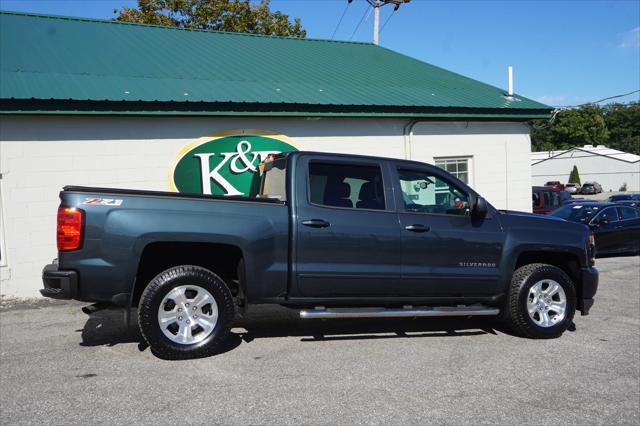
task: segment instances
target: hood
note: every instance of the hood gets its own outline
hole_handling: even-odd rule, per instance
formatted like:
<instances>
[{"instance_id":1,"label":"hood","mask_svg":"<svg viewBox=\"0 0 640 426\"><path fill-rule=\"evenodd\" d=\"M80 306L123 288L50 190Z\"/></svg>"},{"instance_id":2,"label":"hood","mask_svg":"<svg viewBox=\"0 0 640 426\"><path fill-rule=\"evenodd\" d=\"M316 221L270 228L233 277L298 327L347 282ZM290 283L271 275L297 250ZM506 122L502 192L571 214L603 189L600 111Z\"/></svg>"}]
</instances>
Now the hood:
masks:
<instances>
[{"instance_id":1,"label":"hood","mask_svg":"<svg viewBox=\"0 0 640 426\"><path fill-rule=\"evenodd\" d=\"M535 229L542 231L558 232L562 233L563 231L572 232L584 233L584 231L590 232L588 225L577 222L573 222L557 217L553 216L536 214L518 211L501 210L499 217L501 223L508 228L517 227L521 227Z\"/></svg>"},{"instance_id":2,"label":"hood","mask_svg":"<svg viewBox=\"0 0 640 426\"><path fill-rule=\"evenodd\" d=\"M539 219L566 222L566 220L554 216L537 214L526 212L521 211L505 210L499 210L502 214L510 216L529 217Z\"/></svg>"}]
</instances>

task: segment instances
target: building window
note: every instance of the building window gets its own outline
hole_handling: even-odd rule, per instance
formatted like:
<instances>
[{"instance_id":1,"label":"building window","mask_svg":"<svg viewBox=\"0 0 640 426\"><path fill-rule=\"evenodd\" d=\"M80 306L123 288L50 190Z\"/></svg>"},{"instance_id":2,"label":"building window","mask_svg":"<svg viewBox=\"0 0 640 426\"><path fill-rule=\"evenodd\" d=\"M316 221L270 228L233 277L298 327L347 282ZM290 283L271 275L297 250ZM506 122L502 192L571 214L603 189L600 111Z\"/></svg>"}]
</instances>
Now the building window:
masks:
<instances>
[{"instance_id":1,"label":"building window","mask_svg":"<svg viewBox=\"0 0 640 426\"><path fill-rule=\"evenodd\" d=\"M435 158L435 165L443 169L452 174L465 183L469 185L471 181L470 176L470 157L457 157L453 158Z\"/></svg>"}]
</instances>

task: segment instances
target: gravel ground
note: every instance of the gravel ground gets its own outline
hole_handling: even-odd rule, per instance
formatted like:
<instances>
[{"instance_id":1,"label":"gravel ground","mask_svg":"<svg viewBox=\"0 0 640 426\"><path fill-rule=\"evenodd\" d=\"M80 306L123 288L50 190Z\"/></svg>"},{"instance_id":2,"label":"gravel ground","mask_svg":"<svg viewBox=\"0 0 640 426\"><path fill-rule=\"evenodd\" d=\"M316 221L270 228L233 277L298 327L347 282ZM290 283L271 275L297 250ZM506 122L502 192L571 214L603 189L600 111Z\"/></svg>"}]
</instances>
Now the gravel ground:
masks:
<instances>
[{"instance_id":1,"label":"gravel ground","mask_svg":"<svg viewBox=\"0 0 640 426\"><path fill-rule=\"evenodd\" d=\"M210 424L214 423L267 424L427 423L450 424L640 424L640 257L598 260L602 281L590 316L575 318L576 330L550 341L533 341L512 336L491 320L481 319L366 320L302 322L292 310L258 306L234 333L224 351L217 356L191 361L165 361L155 358L142 343L135 328L124 329L119 311L101 311L88 316L79 311L82 304L16 304L0 309L0 424L79 424L84 423L121 424Z\"/></svg>"}]
</instances>

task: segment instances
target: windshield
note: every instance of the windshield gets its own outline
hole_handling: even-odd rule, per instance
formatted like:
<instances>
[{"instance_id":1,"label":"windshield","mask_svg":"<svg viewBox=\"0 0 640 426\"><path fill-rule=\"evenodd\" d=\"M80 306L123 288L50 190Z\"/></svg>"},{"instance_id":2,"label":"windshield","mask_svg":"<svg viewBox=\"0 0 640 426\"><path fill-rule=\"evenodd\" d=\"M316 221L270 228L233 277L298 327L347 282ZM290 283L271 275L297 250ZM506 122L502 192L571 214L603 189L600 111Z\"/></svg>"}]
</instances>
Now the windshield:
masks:
<instances>
[{"instance_id":1,"label":"windshield","mask_svg":"<svg viewBox=\"0 0 640 426\"><path fill-rule=\"evenodd\" d=\"M585 223L590 222L588 221L604 207L596 205L574 205L570 204L561 207L554 211L549 214L569 221Z\"/></svg>"}]
</instances>

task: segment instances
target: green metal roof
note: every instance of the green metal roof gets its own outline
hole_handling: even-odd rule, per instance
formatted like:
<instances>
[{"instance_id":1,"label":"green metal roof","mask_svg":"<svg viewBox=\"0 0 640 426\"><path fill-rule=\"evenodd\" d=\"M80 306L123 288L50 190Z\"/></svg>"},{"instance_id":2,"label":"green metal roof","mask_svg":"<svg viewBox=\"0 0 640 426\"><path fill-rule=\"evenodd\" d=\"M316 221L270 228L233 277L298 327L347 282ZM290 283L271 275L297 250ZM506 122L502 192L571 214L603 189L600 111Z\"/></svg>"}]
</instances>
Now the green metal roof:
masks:
<instances>
[{"instance_id":1,"label":"green metal roof","mask_svg":"<svg viewBox=\"0 0 640 426\"><path fill-rule=\"evenodd\" d=\"M503 90L372 44L265 36L184 29L98 20L7 12L0 12L0 111L6 113L93 113L232 114L287 115L432 116L524 119L546 117L553 108L518 95L510 101Z\"/></svg>"}]
</instances>

